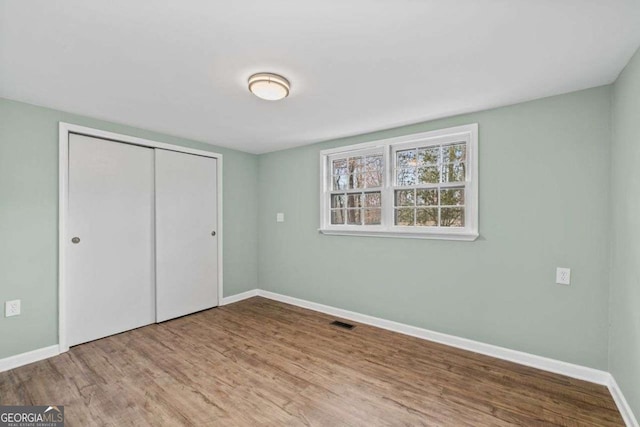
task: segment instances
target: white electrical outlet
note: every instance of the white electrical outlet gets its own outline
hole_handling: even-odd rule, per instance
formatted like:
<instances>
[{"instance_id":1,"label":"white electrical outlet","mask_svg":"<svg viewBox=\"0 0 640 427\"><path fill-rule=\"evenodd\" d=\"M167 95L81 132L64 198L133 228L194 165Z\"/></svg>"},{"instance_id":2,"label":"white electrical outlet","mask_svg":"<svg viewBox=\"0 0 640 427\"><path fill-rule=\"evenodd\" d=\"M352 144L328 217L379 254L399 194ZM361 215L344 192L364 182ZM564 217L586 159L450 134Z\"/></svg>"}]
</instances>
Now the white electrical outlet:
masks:
<instances>
[{"instance_id":1,"label":"white electrical outlet","mask_svg":"<svg viewBox=\"0 0 640 427\"><path fill-rule=\"evenodd\" d=\"M277 213L276 217L276 221L279 222L284 222L284 213Z\"/></svg>"},{"instance_id":2,"label":"white electrical outlet","mask_svg":"<svg viewBox=\"0 0 640 427\"><path fill-rule=\"evenodd\" d=\"M556 284L570 285L571 277L571 272L570 268L562 268L558 267L556 271Z\"/></svg>"},{"instance_id":3,"label":"white electrical outlet","mask_svg":"<svg viewBox=\"0 0 640 427\"><path fill-rule=\"evenodd\" d=\"M5 317L9 317L19 315L21 311L21 300L14 300L10 301L6 301L5 304Z\"/></svg>"}]
</instances>

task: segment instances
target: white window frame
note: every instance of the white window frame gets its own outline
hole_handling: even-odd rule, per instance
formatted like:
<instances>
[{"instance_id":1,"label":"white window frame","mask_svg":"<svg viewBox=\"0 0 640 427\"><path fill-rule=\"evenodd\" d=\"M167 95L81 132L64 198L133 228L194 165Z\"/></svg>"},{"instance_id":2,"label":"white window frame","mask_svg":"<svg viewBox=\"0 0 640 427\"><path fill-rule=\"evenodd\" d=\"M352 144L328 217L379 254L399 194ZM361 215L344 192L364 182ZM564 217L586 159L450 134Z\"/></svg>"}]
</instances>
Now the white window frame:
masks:
<instances>
[{"instance_id":1,"label":"white window frame","mask_svg":"<svg viewBox=\"0 0 640 427\"><path fill-rule=\"evenodd\" d=\"M324 150L320 151L320 233L328 235L342 235L431 239L473 241L478 238L478 123L375 141ZM395 157L396 151L432 145L441 145L456 142L466 142L465 213L465 227L394 226L394 190L400 188L395 186ZM371 154L377 152L383 154L383 185L381 190L382 216L380 225L353 225L331 224L331 209L332 177L331 162L337 158ZM358 191L366 192L366 187Z\"/></svg>"}]
</instances>

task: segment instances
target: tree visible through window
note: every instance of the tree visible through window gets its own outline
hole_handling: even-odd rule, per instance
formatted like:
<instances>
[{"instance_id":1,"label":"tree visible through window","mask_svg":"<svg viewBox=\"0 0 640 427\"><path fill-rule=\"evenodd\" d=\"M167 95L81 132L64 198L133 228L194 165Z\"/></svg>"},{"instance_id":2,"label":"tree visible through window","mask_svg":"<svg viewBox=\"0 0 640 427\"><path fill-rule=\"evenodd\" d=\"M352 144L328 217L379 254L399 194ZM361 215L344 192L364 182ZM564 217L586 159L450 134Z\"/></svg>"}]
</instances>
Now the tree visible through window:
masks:
<instances>
[{"instance_id":1,"label":"tree visible through window","mask_svg":"<svg viewBox=\"0 0 640 427\"><path fill-rule=\"evenodd\" d=\"M371 155L357 156L334 159L332 165L331 224L368 225L377 225L381 223L381 189L383 185L383 165L382 154L375 154Z\"/></svg>"},{"instance_id":2,"label":"tree visible through window","mask_svg":"<svg viewBox=\"0 0 640 427\"><path fill-rule=\"evenodd\" d=\"M410 237L428 237L472 240L477 237L477 124L453 128L328 150L321 152L323 184L323 194L321 200L321 232L329 234L396 235Z\"/></svg>"},{"instance_id":3,"label":"tree visible through window","mask_svg":"<svg viewBox=\"0 0 640 427\"><path fill-rule=\"evenodd\" d=\"M395 191L395 225L408 226L453 227L464 227L465 223L465 194L466 171L465 165L466 159L466 143L457 143L444 145L422 147L396 151L396 188L402 188Z\"/></svg>"}]
</instances>

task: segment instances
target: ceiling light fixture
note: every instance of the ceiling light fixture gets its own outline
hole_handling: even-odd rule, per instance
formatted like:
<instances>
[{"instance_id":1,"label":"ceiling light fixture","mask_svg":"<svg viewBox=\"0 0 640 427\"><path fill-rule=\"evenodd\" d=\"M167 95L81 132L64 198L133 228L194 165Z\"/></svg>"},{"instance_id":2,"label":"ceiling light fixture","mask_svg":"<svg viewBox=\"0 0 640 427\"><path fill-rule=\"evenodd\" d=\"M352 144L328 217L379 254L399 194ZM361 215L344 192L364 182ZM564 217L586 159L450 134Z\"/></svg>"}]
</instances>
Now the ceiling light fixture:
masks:
<instances>
[{"instance_id":1,"label":"ceiling light fixture","mask_svg":"<svg viewBox=\"0 0 640 427\"><path fill-rule=\"evenodd\" d=\"M270 73L257 73L248 78L248 88L253 94L262 99L273 101L283 99L289 95L290 85L288 80L282 76Z\"/></svg>"}]
</instances>

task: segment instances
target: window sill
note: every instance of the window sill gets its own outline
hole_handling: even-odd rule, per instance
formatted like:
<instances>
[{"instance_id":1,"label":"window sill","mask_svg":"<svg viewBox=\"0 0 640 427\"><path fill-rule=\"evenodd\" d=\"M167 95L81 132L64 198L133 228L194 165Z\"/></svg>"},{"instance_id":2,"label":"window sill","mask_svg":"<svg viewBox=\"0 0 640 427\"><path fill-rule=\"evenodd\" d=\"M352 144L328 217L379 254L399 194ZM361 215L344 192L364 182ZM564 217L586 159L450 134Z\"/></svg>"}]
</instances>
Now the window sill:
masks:
<instances>
[{"instance_id":1,"label":"window sill","mask_svg":"<svg viewBox=\"0 0 640 427\"><path fill-rule=\"evenodd\" d=\"M479 233L467 232L450 232L446 233L432 232L417 232L393 231L352 230L327 229L321 229L317 230L322 234L329 235L352 236L373 237L407 238L418 239L451 240L456 241L474 241L479 237Z\"/></svg>"}]
</instances>

